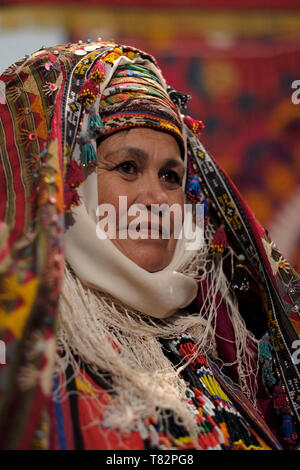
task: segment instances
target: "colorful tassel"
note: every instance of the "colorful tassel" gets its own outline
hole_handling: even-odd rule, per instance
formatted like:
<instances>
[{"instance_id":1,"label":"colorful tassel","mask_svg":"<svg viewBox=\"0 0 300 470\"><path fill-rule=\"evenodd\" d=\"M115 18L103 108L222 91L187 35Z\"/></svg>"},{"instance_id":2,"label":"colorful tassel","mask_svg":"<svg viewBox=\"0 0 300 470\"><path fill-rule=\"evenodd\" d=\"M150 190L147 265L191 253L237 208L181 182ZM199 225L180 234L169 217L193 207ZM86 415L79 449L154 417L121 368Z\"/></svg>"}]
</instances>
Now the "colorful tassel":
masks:
<instances>
[{"instance_id":1,"label":"colorful tassel","mask_svg":"<svg viewBox=\"0 0 300 470\"><path fill-rule=\"evenodd\" d=\"M100 84L103 83L106 77L105 68L105 64L99 60L95 65L92 70L90 74L90 78L94 80L98 83Z\"/></svg>"},{"instance_id":2,"label":"colorful tassel","mask_svg":"<svg viewBox=\"0 0 300 470\"><path fill-rule=\"evenodd\" d=\"M104 125L102 120L99 114L96 110L92 109L94 110L89 111L89 118L88 125L88 129L91 134L97 134L101 132L104 128Z\"/></svg>"},{"instance_id":3,"label":"colorful tassel","mask_svg":"<svg viewBox=\"0 0 300 470\"><path fill-rule=\"evenodd\" d=\"M258 350L259 360L262 362L270 362L272 359L272 349L273 347L270 342L270 337L268 331L260 340L258 344Z\"/></svg>"},{"instance_id":4,"label":"colorful tassel","mask_svg":"<svg viewBox=\"0 0 300 470\"><path fill-rule=\"evenodd\" d=\"M276 381L273 374L272 368L272 349L273 347L270 341L270 337L268 331L258 343L258 353L259 361L263 364L262 369L262 380L265 387L272 387L275 385Z\"/></svg>"},{"instance_id":5,"label":"colorful tassel","mask_svg":"<svg viewBox=\"0 0 300 470\"><path fill-rule=\"evenodd\" d=\"M228 247L228 243L226 235L225 228L221 225L216 231L213 238L212 242L210 246L212 252L217 253L223 253L226 248Z\"/></svg>"},{"instance_id":6,"label":"colorful tassel","mask_svg":"<svg viewBox=\"0 0 300 470\"><path fill-rule=\"evenodd\" d=\"M82 184L84 180L84 176L81 168L76 161L72 159L68 164L67 166L66 177L66 185L71 188L75 188Z\"/></svg>"},{"instance_id":7,"label":"colorful tassel","mask_svg":"<svg viewBox=\"0 0 300 470\"><path fill-rule=\"evenodd\" d=\"M280 429L286 449L293 449L297 440L297 434L295 430L291 415L289 414L284 414L282 417L282 423L280 427Z\"/></svg>"},{"instance_id":8,"label":"colorful tassel","mask_svg":"<svg viewBox=\"0 0 300 470\"><path fill-rule=\"evenodd\" d=\"M191 116L186 115L184 118L184 121L187 126L193 133L197 138L200 138L201 133L205 126L204 125L202 121L193 119Z\"/></svg>"},{"instance_id":9,"label":"colorful tassel","mask_svg":"<svg viewBox=\"0 0 300 470\"><path fill-rule=\"evenodd\" d=\"M83 167L84 167L88 165L94 165L97 163L98 159L96 151L94 145L93 145L91 140L87 137L81 137L81 163Z\"/></svg>"},{"instance_id":10,"label":"colorful tassel","mask_svg":"<svg viewBox=\"0 0 300 470\"><path fill-rule=\"evenodd\" d=\"M235 267L231 285L233 289L238 290L245 292L249 291L250 285L248 277L247 272L244 265L240 262L235 265ZM241 261L244 260L244 256L241 255L237 258Z\"/></svg>"},{"instance_id":11,"label":"colorful tassel","mask_svg":"<svg viewBox=\"0 0 300 470\"><path fill-rule=\"evenodd\" d=\"M78 100L85 106L93 104L95 101L100 92L99 86L96 81L90 78L85 81L80 90L78 94Z\"/></svg>"},{"instance_id":12,"label":"colorful tassel","mask_svg":"<svg viewBox=\"0 0 300 470\"><path fill-rule=\"evenodd\" d=\"M187 183L186 188L186 193L192 201L196 203L201 201L201 188L199 180L195 175L189 174Z\"/></svg>"},{"instance_id":13,"label":"colorful tassel","mask_svg":"<svg viewBox=\"0 0 300 470\"><path fill-rule=\"evenodd\" d=\"M71 211L71 207L76 206L78 206L80 203L80 197L75 189L73 189L65 187L64 194L64 200L65 210L66 212L70 212Z\"/></svg>"}]
</instances>

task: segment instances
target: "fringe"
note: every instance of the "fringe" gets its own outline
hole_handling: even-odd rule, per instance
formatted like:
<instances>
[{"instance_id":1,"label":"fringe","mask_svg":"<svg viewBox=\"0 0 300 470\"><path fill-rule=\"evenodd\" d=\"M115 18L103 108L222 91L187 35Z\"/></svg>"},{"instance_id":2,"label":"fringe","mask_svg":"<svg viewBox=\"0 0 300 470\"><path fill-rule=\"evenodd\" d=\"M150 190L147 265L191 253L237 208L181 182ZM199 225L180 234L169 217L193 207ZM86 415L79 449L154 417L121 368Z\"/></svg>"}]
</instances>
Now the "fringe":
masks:
<instances>
[{"instance_id":1,"label":"fringe","mask_svg":"<svg viewBox=\"0 0 300 470\"><path fill-rule=\"evenodd\" d=\"M161 410L172 410L179 423L184 425L194 439L198 438L196 418L189 409L185 383L180 377L180 372L195 359L193 355L187 363L183 360L176 368L163 354L158 338L174 338L187 331L203 353L217 359L214 320L217 309L217 296L219 292L230 311L234 327L237 350L237 363L241 381L241 388L255 404L256 390L249 389L248 376L254 373L249 356L248 341L251 337L237 309L237 304L229 297L229 285L223 272L221 258L218 265L210 261L209 252L210 243L214 231L207 228L208 239L203 249L197 253L187 265L181 267L180 271L187 275L196 276L201 280L208 278L210 287L199 313L186 315L185 311L179 311L166 320L155 319L129 308L110 295L86 287L72 273L66 265L62 294L60 300L57 332L58 350L56 360L56 374L61 375L71 363L75 376L79 376L79 367L74 358L74 354L79 356L97 376L108 372L112 378L112 390L114 398L107 409L104 418L105 425L125 432L136 428L138 420L153 416L159 421L162 419ZM91 423L98 419L91 413ZM61 383L60 392L64 389L65 384ZM98 402L102 416L104 411Z\"/></svg>"}]
</instances>

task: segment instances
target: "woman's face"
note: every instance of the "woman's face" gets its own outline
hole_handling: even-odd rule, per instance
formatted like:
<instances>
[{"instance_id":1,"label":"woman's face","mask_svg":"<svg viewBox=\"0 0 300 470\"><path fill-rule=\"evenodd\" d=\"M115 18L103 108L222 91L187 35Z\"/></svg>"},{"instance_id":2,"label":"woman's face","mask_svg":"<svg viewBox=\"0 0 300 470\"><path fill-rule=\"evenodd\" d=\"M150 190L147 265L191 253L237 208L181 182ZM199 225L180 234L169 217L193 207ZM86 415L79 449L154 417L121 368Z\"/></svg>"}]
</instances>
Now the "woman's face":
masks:
<instances>
[{"instance_id":1,"label":"woman's face","mask_svg":"<svg viewBox=\"0 0 300 470\"><path fill-rule=\"evenodd\" d=\"M170 237L165 239L160 232L159 238L151 238L151 233L146 230L148 239L132 239L128 234L126 239L119 238L118 233L124 228L119 225L119 196L127 196L127 229L131 221L139 216L139 211L132 215L128 215L129 207L136 204L141 204L146 208L143 212L150 224L151 204L161 205L166 203L169 207L176 203L180 206L182 215L181 222L183 222L184 206L184 193L182 189L182 181L184 174L184 167L177 141L174 137L166 133L156 130L140 128L134 128L129 130L115 133L103 140L98 147L98 200L99 204L111 204L115 207L116 215L116 238L111 240L120 251L142 268L150 272L155 272L161 270L169 264L173 256L177 241L174 237L174 218L172 210L170 217ZM162 225L163 214L159 211L158 223ZM123 212L121 219L125 216Z\"/></svg>"}]
</instances>

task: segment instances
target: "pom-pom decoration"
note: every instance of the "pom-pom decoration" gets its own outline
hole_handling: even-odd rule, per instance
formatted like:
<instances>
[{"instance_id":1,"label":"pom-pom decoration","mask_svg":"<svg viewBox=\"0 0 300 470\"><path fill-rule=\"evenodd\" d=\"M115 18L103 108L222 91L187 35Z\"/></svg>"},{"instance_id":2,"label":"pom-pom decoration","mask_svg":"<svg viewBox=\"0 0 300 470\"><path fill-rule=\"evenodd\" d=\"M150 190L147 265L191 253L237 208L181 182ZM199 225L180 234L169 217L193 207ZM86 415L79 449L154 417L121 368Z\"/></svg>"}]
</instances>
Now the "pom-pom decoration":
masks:
<instances>
[{"instance_id":1,"label":"pom-pom decoration","mask_svg":"<svg viewBox=\"0 0 300 470\"><path fill-rule=\"evenodd\" d=\"M201 188L200 183L198 178L192 174L189 174L187 183L186 188L186 193L189 197L194 203L200 202L201 198Z\"/></svg>"},{"instance_id":2,"label":"pom-pom decoration","mask_svg":"<svg viewBox=\"0 0 300 470\"><path fill-rule=\"evenodd\" d=\"M85 81L80 90L78 94L78 100L85 106L93 104L95 101L100 92L100 90L99 86L96 81L91 78L90 78Z\"/></svg>"},{"instance_id":3,"label":"pom-pom decoration","mask_svg":"<svg viewBox=\"0 0 300 470\"><path fill-rule=\"evenodd\" d=\"M66 177L66 184L71 188L75 188L77 187L84 182L84 177L82 169L78 163L75 160L71 159L67 166Z\"/></svg>"},{"instance_id":4,"label":"pom-pom decoration","mask_svg":"<svg viewBox=\"0 0 300 470\"><path fill-rule=\"evenodd\" d=\"M294 424L293 423L292 416L289 414L284 414L282 417L282 422L280 428L281 433L283 437L284 445L284 447L288 450L292 450L294 447L296 443L298 436L295 430Z\"/></svg>"},{"instance_id":5,"label":"pom-pom decoration","mask_svg":"<svg viewBox=\"0 0 300 470\"><path fill-rule=\"evenodd\" d=\"M80 197L75 189L65 186L64 193L64 200L65 210L66 212L70 212L71 211L71 207L78 206L80 203Z\"/></svg>"},{"instance_id":6,"label":"pom-pom decoration","mask_svg":"<svg viewBox=\"0 0 300 470\"><path fill-rule=\"evenodd\" d=\"M184 121L187 126L193 133L197 138L200 138L201 133L205 126L201 120L196 120L191 117L187 115L187 116L184 117Z\"/></svg>"},{"instance_id":7,"label":"pom-pom decoration","mask_svg":"<svg viewBox=\"0 0 300 470\"><path fill-rule=\"evenodd\" d=\"M84 177L82 169L78 163L74 160L72 158L67 165L66 172L66 178L64 188L64 203L66 212L70 212L72 206L76 206L80 204L80 197L77 192L76 188L84 182Z\"/></svg>"},{"instance_id":8,"label":"pom-pom decoration","mask_svg":"<svg viewBox=\"0 0 300 470\"><path fill-rule=\"evenodd\" d=\"M105 65L103 62L99 61L98 61L93 68L90 74L90 78L94 80L98 83L100 84L103 83L106 77L105 70Z\"/></svg>"}]
</instances>

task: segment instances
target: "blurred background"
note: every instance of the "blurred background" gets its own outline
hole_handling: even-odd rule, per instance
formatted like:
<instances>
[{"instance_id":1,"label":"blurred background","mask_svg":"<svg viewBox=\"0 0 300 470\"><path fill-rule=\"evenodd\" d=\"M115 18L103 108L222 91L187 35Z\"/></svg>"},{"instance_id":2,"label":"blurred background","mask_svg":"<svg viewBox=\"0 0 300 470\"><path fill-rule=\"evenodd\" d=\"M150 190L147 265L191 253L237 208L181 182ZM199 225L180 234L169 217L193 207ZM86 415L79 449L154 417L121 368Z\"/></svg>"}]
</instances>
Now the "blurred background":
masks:
<instances>
[{"instance_id":1,"label":"blurred background","mask_svg":"<svg viewBox=\"0 0 300 470\"><path fill-rule=\"evenodd\" d=\"M192 95L187 112L205 123L202 141L209 152L214 155L229 174L244 196L260 221L266 228L286 258L300 271L300 0L155 0L143 0L27 1L8 0L0 2L0 73L14 61L45 46L81 40L101 38L138 47L156 56L169 84L178 90Z\"/></svg>"}]
</instances>

